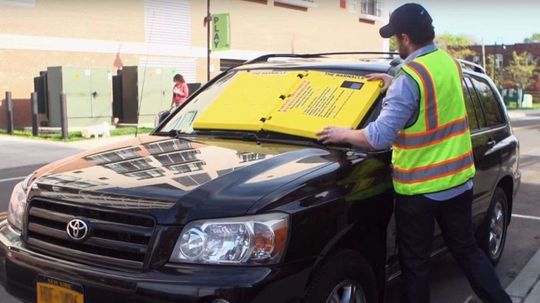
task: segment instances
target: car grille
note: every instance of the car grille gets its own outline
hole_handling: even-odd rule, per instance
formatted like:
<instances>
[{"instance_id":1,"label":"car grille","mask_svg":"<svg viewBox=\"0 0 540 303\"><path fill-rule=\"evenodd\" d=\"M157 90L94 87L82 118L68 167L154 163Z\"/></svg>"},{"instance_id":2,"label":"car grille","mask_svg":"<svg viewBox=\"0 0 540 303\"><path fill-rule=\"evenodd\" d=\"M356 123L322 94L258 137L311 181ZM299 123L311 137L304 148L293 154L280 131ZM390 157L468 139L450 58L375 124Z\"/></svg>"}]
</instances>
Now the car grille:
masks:
<instances>
[{"instance_id":1,"label":"car grille","mask_svg":"<svg viewBox=\"0 0 540 303\"><path fill-rule=\"evenodd\" d=\"M119 267L129 269L143 269L154 230L155 223L152 218L139 215L129 214L55 201L40 199L34 199L30 202L25 233L26 244L32 249L65 259L83 263L107 267ZM90 227L90 233L87 239L80 243L69 238L66 229L67 223L75 218L83 219Z\"/></svg>"}]
</instances>

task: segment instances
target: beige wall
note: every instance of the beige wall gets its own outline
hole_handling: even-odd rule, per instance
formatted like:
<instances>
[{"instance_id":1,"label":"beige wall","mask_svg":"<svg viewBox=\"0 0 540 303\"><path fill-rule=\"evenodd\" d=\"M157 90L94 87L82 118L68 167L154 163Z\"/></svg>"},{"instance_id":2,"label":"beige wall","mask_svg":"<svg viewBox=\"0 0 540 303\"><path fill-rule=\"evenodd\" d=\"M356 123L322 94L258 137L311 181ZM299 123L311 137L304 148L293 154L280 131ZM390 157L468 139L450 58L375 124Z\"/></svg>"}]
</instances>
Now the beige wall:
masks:
<instances>
[{"instance_id":1,"label":"beige wall","mask_svg":"<svg viewBox=\"0 0 540 303\"><path fill-rule=\"evenodd\" d=\"M69 66L108 67L112 70L115 57L113 54L100 54L67 52L52 52L21 50L4 50L0 49L0 81L0 92L3 96L3 92L8 90L12 92L14 98L29 98L30 94L33 90L33 78L39 75L39 71L46 70L48 66L58 66L62 65ZM137 65L139 61L137 56L122 55L122 60L125 65ZM8 57L10 60L3 60Z\"/></svg>"},{"instance_id":2,"label":"beige wall","mask_svg":"<svg viewBox=\"0 0 540 303\"><path fill-rule=\"evenodd\" d=\"M73 38L130 41L144 41L144 0L36 0L36 7L31 7L0 4L0 32L5 33Z\"/></svg>"},{"instance_id":3,"label":"beige wall","mask_svg":"<svg viewBox=\"0 0 540 303\"><path fill-rule=\"evenodd\" d=\"M381 51L383 47L383 41L378 34L378 30L382 23L377 21L374 25L359 22L359 15L339 8L339 0L316 0L317 7L302 11L289 8L275 7L272 0L267 4L263 4L239 0L220 0L211 2L211 13L230 13L231 23L231 44L233 49L260 50L271 52L317 52L353 50L364 50ZM206 1L192 1L192 46L206 47L206 33L202 21L206 13Z\"/></svg>"}]
</instances>

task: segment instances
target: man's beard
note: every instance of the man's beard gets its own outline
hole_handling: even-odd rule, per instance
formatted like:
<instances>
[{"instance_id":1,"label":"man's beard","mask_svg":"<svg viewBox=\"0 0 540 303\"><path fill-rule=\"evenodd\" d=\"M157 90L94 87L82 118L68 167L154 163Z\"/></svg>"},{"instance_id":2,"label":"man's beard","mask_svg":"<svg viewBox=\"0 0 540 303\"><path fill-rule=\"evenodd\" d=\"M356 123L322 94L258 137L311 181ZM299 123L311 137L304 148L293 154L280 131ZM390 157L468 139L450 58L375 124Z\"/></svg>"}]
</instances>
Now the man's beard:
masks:
<instances>
[{"instance_id":1,"label":"man's beard","mask_svg":"<svg viewBox=\"0 0 540 303\"><path fill-rule=\"evenodd\" d=\"M399 47L399 50L398 51L401 59L405 60L409 55L408 51L404 48Z\"/></svg>"}]
</instances>

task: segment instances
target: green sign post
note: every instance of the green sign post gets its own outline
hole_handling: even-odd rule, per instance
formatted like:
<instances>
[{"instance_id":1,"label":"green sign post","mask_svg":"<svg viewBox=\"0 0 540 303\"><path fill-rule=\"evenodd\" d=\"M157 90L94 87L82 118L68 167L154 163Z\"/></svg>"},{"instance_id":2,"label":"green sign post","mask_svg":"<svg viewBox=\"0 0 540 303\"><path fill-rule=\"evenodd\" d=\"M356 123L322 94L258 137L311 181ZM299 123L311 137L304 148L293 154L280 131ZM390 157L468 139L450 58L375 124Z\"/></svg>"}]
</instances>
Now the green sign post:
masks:
<instances>
[{"instance_id":1,"label":"green sign post","mask_svg":"<svg viewBox=\"0 0 540 303\"><path fill-rule=\"evenodd\" d=\"M225 51L230 49L230 17L228 13L221 14L213 14L212 16L213 30L211 42L213 51Z\"/></svg>"}]
</instances>

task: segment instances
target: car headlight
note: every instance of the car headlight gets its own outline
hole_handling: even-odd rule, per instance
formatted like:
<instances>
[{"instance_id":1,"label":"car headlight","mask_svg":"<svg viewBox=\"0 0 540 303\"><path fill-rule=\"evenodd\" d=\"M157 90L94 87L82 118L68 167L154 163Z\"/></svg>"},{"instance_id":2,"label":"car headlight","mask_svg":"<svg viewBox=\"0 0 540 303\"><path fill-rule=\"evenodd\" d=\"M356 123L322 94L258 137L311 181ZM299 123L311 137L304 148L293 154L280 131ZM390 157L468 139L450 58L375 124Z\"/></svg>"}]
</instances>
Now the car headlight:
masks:
<instances>
[{"instance_id":1,"label":"car headlight","mask_svg":"<svg viewBox=\"0 0 540 303\"><path fill-rule=\"evenodd\" d=\"M288 232L288 215L281 213L268 214L233 218L195 221L186 225L178 239L170 259L171 262L195 263L204 264L273 264L279 262L284 253Z\"/></svg>"},{"instance_id":2,"label":"car headlight","mask_svg":"<svg viewBox=\"0 0 540 303\"><path fill-rule=\"evenodd\" d=\"M15 185L9 202L8 213L7 219L12 228L20 232L22 229L22 223L24 212L26 208L27 202L27 194L31 184L30 183L34 174L30 174L21 182Z\"/></svg>"},{"instance_id":3,"label":"car headlight","mask_svg":"<svg viewBox=\"0 0 540 303\"><path fill-rule=\"evenodd\" d=\"M10 199L7 219L12 228L20 232L22 229L22 221L24 213L26 206L26 202L27 196L26 192L23 188L22 182L19 182L14 188Z\"/></svg>"}]
</instances>

